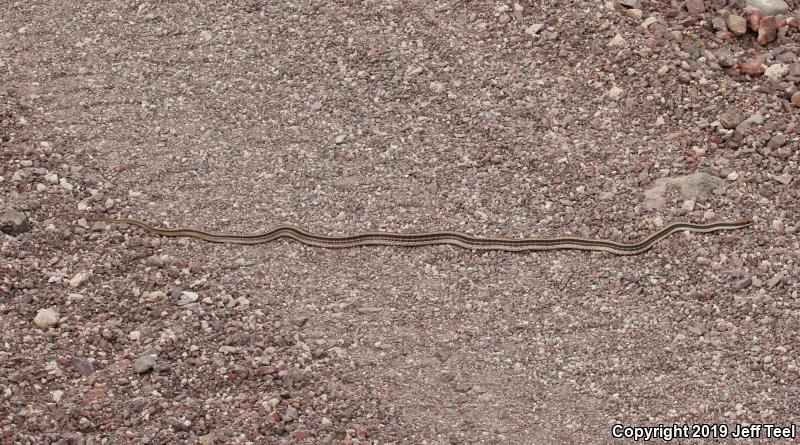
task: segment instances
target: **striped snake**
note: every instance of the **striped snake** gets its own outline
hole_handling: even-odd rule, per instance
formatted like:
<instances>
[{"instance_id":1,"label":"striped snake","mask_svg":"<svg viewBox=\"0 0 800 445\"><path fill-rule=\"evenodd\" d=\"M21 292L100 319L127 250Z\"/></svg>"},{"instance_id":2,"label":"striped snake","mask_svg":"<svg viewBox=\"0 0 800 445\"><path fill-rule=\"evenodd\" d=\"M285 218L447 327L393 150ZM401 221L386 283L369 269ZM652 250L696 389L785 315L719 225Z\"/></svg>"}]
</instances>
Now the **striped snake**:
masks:
<instances>
[{"instance_id":1,"label":"striped snake","mask_svg":"<svg viewBox=\"0 0 800 445\"><path fill-rule=\"evenodd\" d=\"M601 239L588 239L576 237L528 238L477 237L454 231L443 231L412 233L365 232L347 236L329 236L315 234L293 225L279 225L263 233L253 234L235 234L217 233L188 228L169 229L156 227L136 219L116 218L98 215L85 215L86 220L136 226L154 235L169 237L189 237L211 242L242 244L249 245L267 243L283 237L292 239L309 246L334 249L373 245L411 247L447 244L473 250L493 250L518 252L560 250L600 251L618 255L636 255L646 252L663 239L678 231L705 233L718 231L743 229L753 224L753 220L723 221L705 224L699 224L687 222L677 222L664 227L638 242L624 243Z\"/></svg>"}]
</instances>

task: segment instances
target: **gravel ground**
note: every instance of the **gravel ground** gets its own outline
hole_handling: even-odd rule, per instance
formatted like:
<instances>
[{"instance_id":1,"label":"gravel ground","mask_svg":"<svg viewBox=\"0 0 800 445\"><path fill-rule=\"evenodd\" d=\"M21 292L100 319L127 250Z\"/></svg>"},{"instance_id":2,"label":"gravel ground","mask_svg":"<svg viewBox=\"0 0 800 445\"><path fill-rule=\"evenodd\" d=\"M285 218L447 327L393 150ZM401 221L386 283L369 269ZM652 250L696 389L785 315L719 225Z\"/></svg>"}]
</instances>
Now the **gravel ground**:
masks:
<instances>
[{"instance_id":1,"label":"gravel ground","mask_svg":"<svg viewBox=\"0 0 800 445\"><path fill-rule=\"evenodd\" d=\"M4 443L135 443L536 444L613 443L612 426L797 423L800 412L800 220L800 175L797 127L800 33L793 1L786 12L745 9L742 1L662 0L495 2L462 0L410 1L86 2L9 1L0 11L0 222L0 426ZM286 241L249 247L150 237L144 231L58 215L77 211L135 217L160 225L250 233L286 221L322 233L455 229L478 235L551 236L563 234L631 241L673 221L754 218L756 225L741 232L675 235L639 257L617 257L596 252L478 253L447 247L321 250ZM743 443L729 437L680 443Z\"/></svg>"}]
</instances>

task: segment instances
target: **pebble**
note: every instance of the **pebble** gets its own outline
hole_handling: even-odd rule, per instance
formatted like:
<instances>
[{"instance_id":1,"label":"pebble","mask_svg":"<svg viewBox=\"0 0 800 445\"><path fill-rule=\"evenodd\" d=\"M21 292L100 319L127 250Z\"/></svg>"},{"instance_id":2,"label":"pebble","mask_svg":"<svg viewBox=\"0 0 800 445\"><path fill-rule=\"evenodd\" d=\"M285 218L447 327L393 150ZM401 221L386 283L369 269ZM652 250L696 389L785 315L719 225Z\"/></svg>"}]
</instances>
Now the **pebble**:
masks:
<instances>
[{"instance_id":1,"label":"pebble","mask_svg":"<svg viewBox=\"0 0 800 445\"><path fill-rule=\"evenodd\" d=\"M773 81L779 81L788 74L789 70L786 65L781 63L777 63L769 66L764 71L764 76Z\"/></svg>"},{"instance_id":2,"label":"pebble","mask_svg":"<svg viewBox=\"0 0 800 445\"><path fill-rule=\"evenodd\" d=\"M778 134L773 136L772 136L767 145L769 148L776 149L782 146L786 143L786 136L782 134Z\"/></svg>"},{"instance_id":3,"label":"pebble","mask_svg":"<svg viewBox=\"0 0 800 445\"><path fill-rule=\"evenodd\" d=\"M713 27L715 31L727 31L727 25L725 19L721 17L714 17L712 20L712 27Z\"/></svg>"},{"instance_id":4,"label":"pebble","mask_svg":"<svg viewBox=\"0 0 800 445\"><path fill-rule=\"evenodd\" d=\"M626 10L626 15L632 19L637 20L641 20L641 19L643 15L643 11L640 9L633 8L635 9L630 9Z\"/></svg>"},{"instance_id":5,"label":"pebble","mask_svg":"<svg viewBox=\"0 0 800 445\"><path fill-rule=\"evenodd\" d=\"M616 86L613 86L608 92L609 97L613 100L617 101L621 99L624 95L624 91L620 88Z\"/></svg>"},{"instance_id":6,"label":"pebble","mask_svg":"<svg viewBox=\"0 0 800 445\"><path fill-rule=\"evenodd\" d=\"M148 353L140 357L134 362L133 366L136 373L141 374L145 373L151 370L155 366L156 360L153 355Z\"/></svg>"},{"instance_id":7,"label":"pebble","mask_svg":"<svg viewBox=\"0 0 800 445\"><path fill-rule=\"evenodd\" d=\"M783 174L776 176L775 179L777 181L783 185L788 185L792 182L793 178L791 174L787 173L783 173Z\"/></svg>"},{"instance_id":8,"label":"pebble","mask_svg":"<svg viewBox=\"0 0 800 445\"><path fill-rule=\"evenodd\" d=\"M704 13L705 9L704 0L686 0L685 4L688 12L691 15L700 15Z\"/></svg>"},{"instance_id":9,"label":"pebble","mask_svg":"<svg viewBox=\"0 0 800 445\"><path fill-rule=\"evenodd\" d=\"M748 287L752 284L752 280L750 277L746 277L736 281L733 283L732 288L736 291L740 291Z\"/></svg>"},{"instance_id":10,"label":"pebble","mask_svg":"<svg viewBox=\"0 0 800 445\"><path fill-rule=\"evenodd\" d=\"M771 15L763 17L760 21L758 27L758 31L757 44L764 46L770 43L776 39L778 26L777 21L775 17Z\"/></svg>"},{"instance_id":11,"label":"pebble","mask_svg":"<svg viewBox=\"0 0 800 445\"><path fill-rule=\"evenodd\" d=\"M60 316L59 312L53 308L46 308L44 309L40 309L34 319L34 324L43 329L45 329L56 326L59 322Z\"/></svg>"},{"instance_id":12,"label":"pebble","mask_svg":"<svg viewBox=\"0 0 800 445\"><path fill-rule=\"evenodd\" d=\"M687 331L696 336L700 336L704 333L701 327L697 325L693 326L687 327Z\"/></svg>"},{"instance_id":13,"label":"pebble","mask_svg":"<svg viewBox=\"0 0 800 445\"><path fill-rule=\"evenodd\" d=\"M748 75L752 77L756 77L761 75L764 73L765 69L764 63L762 61L755 59L751 59L739 64L742 73Z\"/></svg>"},{"instance_id":14,"label":"pebble","mask_svg":"<svg viewBox=\"0 0 800 445\"><path fill-rule=\"evenodd\" d=\"M787 13L789 9L788 5L782 0L746 0L746 6L758 9L765 15L770 15L772 16Z\"/></svg>"},{"instance_id":15,"label":"pebble","mask_svg":"<svg viewBox=\"0 0 800 445\"><path fill-rule=\"evenodd\" d=\"M363 315L367 315L381 312L381 309L376 307L362 307L357 310L358 314Z\"/></svg>"},{"instance_id":16,"label":"pebble","mask_svg":"<svg viewBox=\"0 0 800 445\"><path fill-rule=\"evenodd\" d=\"M76 288L79 286L89 278L91 274L88 272L79 272L72 277L68 282L69 286L72 288Z\"/></svg>"},{"instance_id":17,"label":"pebble","mask_svg":"<svg viewBox=\"0 0 800 445\"><path fill-rule=\"evenodd\" d=\"M745 18L739 15L735 14L731 14L726 18L726 23L728 28L734 35L739 36L744 35L747 31L747 22Z\"/></svg>"},{"instance_id":18,"label":"pebble","mask_svg":"<svg viewBox=\"0 0 800 445\"><path fill-rule=\"evenodd\" d=\"M626 45L626 40L620 34L616 34L607 44L608 47L622 47Z\"/></svg>"},{"instance_id":19,"label":"pebble","mask_svg":"<svg viewBox=\"0 0 800 445\"><path fill-rule=\"evenodd\" d=\"M288 406L286 410L285 416L291 421L297 420L299 417L299 413L296 408L292 407L294 406Z\"/></svg>"},{"instance_id":20,"label":"pebble","mask_svg":"<svg viewBox=\"0 0 800 445\"><path fill-rule=\"evenodd\" d=\"M181 306L189 304L194 303L199 300L199 296L197 293L188 291L183 291L182 294L177 303L180 307Z\"/></svg>"},{"instance_id":21,"label":"pebble","mask_svg":"<svg viewBox=\"0 0 800 445\"><path fill-rule=\"evenodd\" d=\"M724 129L731 129L736 128L739 124L745 120L745 114L740 110L736 108L729 108L716 117Z\"/></svg>"},{"instance_id":22,"label":"pebble","mask_svg":"<svg viewBox=\"0 0 800 445\"><path fill-rule=\"evenodd\" d=\"M715 54L719 63L721 67L730 68L736 65L736 60L732 52L727 48L723 47L718 50Z\"/></svg>"},{"instance_id":23,"label":"pebble","mask_svg":"<svg viewBox=\"0 0 800 445\"><path fill-rule=\"evenodd\" d=\"M752 115L746 119L736 126L736 131L741 134L743 134L749 130L750 126L754 124L759 125L763 124L764 119L760 112Z\"/></svg>"},{"instance_id":24,"label":"pebble","mask_svg":"<svg viewBox=\"0 0 800 445\"><path fill-rule=\"evenodd\" d=\"M89 376L91 375L96 371L91 361L76 357L72 359L72 367L82 376Z\"/></svg>"},{"instance_id":25,"label":"pebble","mask_svg":"<svg viewBox=\"0 0 800 445\"><path fill-rule=\"evenodd\" d=\"M535 23L537 24L533 24L525 30L525 33L531 35L535 35L539 33L544 27L544 25L540 23Z\"/></svg>"},{"instance_id":26,"label":"pebble","mask_svg":"<svg viewBox=\"0 0 800 445\"><path fill-rule=\"evenodd\" d=\"M74 187L73 186L72 184L68 182L64 177L60 178L59 183L61 187L68 191L72 191Z\"/></svg>"},{"instance_id":27,"label":"pebble","mask_svg":"<svg viewBox=\"0 0 800 445\"><path fill-rule=\"evenodd\" d=\"M726 177L727 180L731 181L735 181L739 178L739 174L735 171L731 171Z\"/></svg>"},{"instance_id":28,"label":"pebble","mask_svg":"<svg viewBox=\"0 0 800 445\"><path fill-rule=\"evenodd\" d=\"M790 100L791 104L795 107L800 107L800 91L796 92L792 95Z\"/></svg>"},{"instance_id":29,"label":"pebble","mask_svg":"<svg viewBox=\"0 0 800 445\"><path fill-rule=\"evenodd\" d=\"M10 235L15 236L28 231L31 229L30 222L25 214L9 207L0 217L0 231Z\"/></svg>"}]
</instances>

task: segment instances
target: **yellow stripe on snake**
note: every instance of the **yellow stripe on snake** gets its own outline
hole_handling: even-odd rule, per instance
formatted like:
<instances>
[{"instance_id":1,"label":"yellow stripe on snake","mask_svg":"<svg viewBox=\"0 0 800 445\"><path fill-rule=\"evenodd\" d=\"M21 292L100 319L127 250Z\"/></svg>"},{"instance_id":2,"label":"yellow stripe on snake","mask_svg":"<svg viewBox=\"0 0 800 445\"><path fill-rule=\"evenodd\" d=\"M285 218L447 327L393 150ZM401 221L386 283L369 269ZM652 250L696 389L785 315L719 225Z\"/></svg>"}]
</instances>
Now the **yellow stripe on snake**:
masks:
<instances>
[{"instance_id":1,"label":"yellow stripe on snake","mask_svg":"<svg viewBox=\"0 0 800 445\"><path fill-rule=\"evenodd\" d=\"M702 224L686 222L678 222L665 226L640 241L629 243L624 243L602 239L589 239L567 236L547 238L527 238L477 237L454 231L443 231L412 233L364 232L347 236L331 236L315 234L293 225L280 225L262 233L252 234L239 234L217 233L191 228L181 228L173 229L156 227L137 219L117 218L100 215L85 215L86 220L136 226L154 235L169 237L190 237L210 242L242 244L248 245L268 243L281 238L288 238L313 247L338 249L372 245L387 246L413 247L446 244L472 250L486 251L491 250L517 252L563 250L577 250L606 252L617 255L634 255L641 254L649 250L658 242L678 231L686 231L700 233L743 229L753 224L753 220L724 221Z\"/></svg>"}]
</instances>

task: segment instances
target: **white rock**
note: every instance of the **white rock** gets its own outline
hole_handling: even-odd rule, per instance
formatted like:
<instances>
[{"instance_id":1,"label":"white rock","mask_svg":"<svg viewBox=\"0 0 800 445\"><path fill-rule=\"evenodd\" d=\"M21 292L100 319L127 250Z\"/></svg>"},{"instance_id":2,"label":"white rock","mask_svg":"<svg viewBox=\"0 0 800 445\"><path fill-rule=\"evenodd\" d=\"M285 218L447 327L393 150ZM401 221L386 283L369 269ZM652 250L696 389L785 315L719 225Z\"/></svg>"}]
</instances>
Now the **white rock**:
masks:
<instances>
[{"instance_id":1,"label":"white rock","mask_svg":"<svg viewBox=\"0 0 800 445\"><path fill-rule=\"evenodd\" d=\"M656 17L651 16L644 20L643 24L642 22L642 27L647 28L658 21Z\"/></svg>"},{"instance_id":2,"label":"white rock","mask_svg":"<svg viewBox=\"0 0 800 445\"><path fill-rule=\"evenodd\" d=\"M131 331L128 335L128 338L133 341L137 341L139 340L141 336L141 332L137 330L133 330L135 331Z\"/></svg>"},{"instance_id":3,"label":"white rock","mask_svg":"<svg viewBox=\"0 0 800 445\"><path fill-rule=\"evenodd\" d=\"M64 177L60 178L59 183L61 186L63 188L68 191L72 191L74 187L73 186L73 185L69 183Z\"/></svg>"},{"instance_id":4,"label":"white rock","mask_svg":"<svg viewBox=\"0 0 800 445\"><path fill-rule=\"evenodd\" d=\"M54 402L58 402L62 399L64 392L60 390L55 390L51 392L52 398Z\"/></svg>"},{"instance_id":5,"label":"white rock","mask_svg":"<svg viewBox=\"0 0 800 445\"><path fill-rule=\"evenodd\" d=\"M540 23L535 23L537 24L533 24L525 30L525 34L526 33L530 35L535 35L537 34L543 29L544 25Z\"/></svg>"},{"instance_id":6,"label":"white rock","mask_svg":"<svg viewBox=\"0 0 800 445\"><path fill-rule=\"evenodd\" d=\"M52 308L47 308L45 309L40 309L34 319L34 323L39 327L43 329L46 329L57 325L60 317L59 312Z\"/></svg>"},{"instance_id":7,"label":"white rock","mask_svg":"<svg viewBox=\"0 0 800 445\"><path fill-rule=\"evenodd\" d=\"M789 70L786 65L781 63L777 63L769 66L765 69L764 74L767 78L774 81L778 81L788 74Z\"/></svg>"},{"instance_id":8,"label":"white rock","mask_svg":"<svg viewBox=\"0 0 800 445\"><path fill-rule=\"evenodd\" d=\"M609 97L613 100L617 100L621 99L624 95L624 91L620 88L616 86L613 86L608 92Z\"/></svg>"},{"instance_id":9,"label":"white rock","mask_svg":"<svg viewBox=\"0 0 800 445\"><path fill-rule=\"evenodd\" d=\"M785 2L781 0L746 0L746 6L753 7L758 9L762 11L765 16L783 14L787 13L789 8Z\"/></svg>"},{"instance_id":10,"label":"white rock","mask_svg":"<svg viewBox=\"0 0 800 445\"><path fill-rule=\"evenodd\" d=\"M626 45L626 40L623 38L621 34L616 34L607 44L607 46L612 47L621 47Z\"/></svg>"},{"instance_id":11,"label":"white rock","mask_svg":"<svg viewBox=\"0 0 800 445\"><path fill-rule=\"evenodd\" d=\"M726 179L730 181L734 181L738 179L739 178L739 174L735 171L731 171L726 177Z\"/></svg>"},{"instance_id":12,"label":"white rock","mask_svg":"<svg viewBox=\"0 0 800 445\"><path fill-rule=\"evenodd\" d=\"M91 274L88 272L80 272L73 276L68 282L71 288L75 288L79 286L90 277Z\"/></svg>"}]
</instances>

